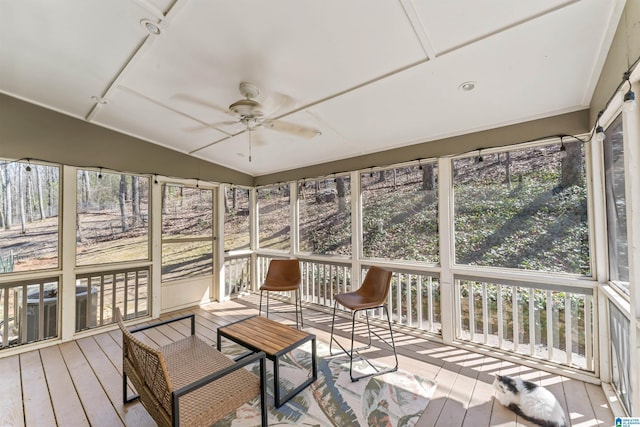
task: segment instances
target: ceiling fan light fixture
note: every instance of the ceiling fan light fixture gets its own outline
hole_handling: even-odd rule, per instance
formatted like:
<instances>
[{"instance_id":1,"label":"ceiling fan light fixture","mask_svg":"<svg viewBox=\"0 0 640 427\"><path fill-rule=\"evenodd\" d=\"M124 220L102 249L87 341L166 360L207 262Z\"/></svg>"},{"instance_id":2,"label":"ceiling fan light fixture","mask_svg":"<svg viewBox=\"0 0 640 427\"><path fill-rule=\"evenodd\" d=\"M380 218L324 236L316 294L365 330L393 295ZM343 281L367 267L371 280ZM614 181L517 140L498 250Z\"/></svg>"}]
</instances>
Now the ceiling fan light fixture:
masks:
<instances>
[{"instance_id":1,"label":"ceiling fan light fixture","mask_svg":"<svg viewBox=\"0 0 640 427\"><path fill-rule=\"evenodd\" d=\"M250 99L243 99L235 102L229 106L229 110L234 114L242 118L262 118L264 114L261 108L262 107L260 103L254 100Z\"/></svg>"}]
</instances>

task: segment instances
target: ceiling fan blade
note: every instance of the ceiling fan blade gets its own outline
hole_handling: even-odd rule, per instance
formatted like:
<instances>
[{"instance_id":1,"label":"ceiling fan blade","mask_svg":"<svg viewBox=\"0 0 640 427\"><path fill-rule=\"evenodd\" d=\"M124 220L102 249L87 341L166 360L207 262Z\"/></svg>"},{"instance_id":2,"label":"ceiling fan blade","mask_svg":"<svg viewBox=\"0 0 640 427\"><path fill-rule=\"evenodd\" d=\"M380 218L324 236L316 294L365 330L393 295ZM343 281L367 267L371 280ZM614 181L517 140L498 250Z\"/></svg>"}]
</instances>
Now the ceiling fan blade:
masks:
<instances>
[{"instance_id":1,"label":"ceiling fan blade","mask_svg":"<svg viewBox=\"0 0 640 427\"><path fill-rule=\"evenodd\" d=\"M221 107L210 102L204 99L192 95L179 93L172 96L173 99L177 99L209 108L222 113L229 116L233 116L230 111L226 108Z\"/></svg>"},{"instance_id":2,"label":"ceiling fan blade","mask_svg":"<svg viewBox=\"0 0 640 427\"><path fill-rule=\"evenodd\" d=\"M267 121L263 123L264 126L273 130L290 134L308 139L321 135L321 131L316 129L304 126L299 125L292 123L278 120L276 121Z\"/></svg>"},{"instance_id":3,"label":"ceiling fan blade","mask_svg":"<svg viewBox=\"0 0 640 427\"><path fill-rule=\"evenodd\" d=\"M262 133L259 129L254 129L256 130L250 131L252 136L252 143L256 146L262 146L266 144L266 142Z\"/></svg>"},{"instance_id":4,"label":"ceiling fan blade","mask_svg":"<svg viewBox=\"0 0 640 427\"><path fill-rule=\"evenodd\" d=\"M267 96L264 102L266 113L267 116L274 117L279 116L288 112L292 110L296 107L296 101L291 97L282 93L274 92Z\"/></svg>"},{"instance_id":5,"label":"ceiling fan blade","mask_svg":"<svg viewBox=\"0 0 640 427\"><path fill-rule=\"evenodd\" d=\"M202 123L196 126L189 127L183 129L187 132L200 132L209 129L213 129L225 133L229 134L228 130L224 130L220 129L220 126L228 126L240 124L240 121L222 121L224 122L208 123Z\"/></svg>"}]
</instances>

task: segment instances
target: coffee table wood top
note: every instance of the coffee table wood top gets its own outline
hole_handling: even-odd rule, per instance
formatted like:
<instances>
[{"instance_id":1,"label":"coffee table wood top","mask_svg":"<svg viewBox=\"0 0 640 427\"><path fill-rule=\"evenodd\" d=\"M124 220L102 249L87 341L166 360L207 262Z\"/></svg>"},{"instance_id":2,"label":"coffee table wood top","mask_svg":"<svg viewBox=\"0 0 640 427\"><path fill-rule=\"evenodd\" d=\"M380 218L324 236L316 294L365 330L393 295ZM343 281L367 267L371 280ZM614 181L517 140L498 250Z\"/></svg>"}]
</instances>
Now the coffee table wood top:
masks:
<instances>
[{"instance_id":1,"label":"coffee table wood top","mask_svg":"<svg viewBox=\"0 0 640 427\"><path fill-rule=\"evenodd\" d=\"M302 342L306 341L316 336L270 319L259 316L255 316L219 328L218 333L237 342L240 342L250 348L252 347L264 352L268 357L272 358L287 352L296 347Z\"/></svg>"}]
</instances>

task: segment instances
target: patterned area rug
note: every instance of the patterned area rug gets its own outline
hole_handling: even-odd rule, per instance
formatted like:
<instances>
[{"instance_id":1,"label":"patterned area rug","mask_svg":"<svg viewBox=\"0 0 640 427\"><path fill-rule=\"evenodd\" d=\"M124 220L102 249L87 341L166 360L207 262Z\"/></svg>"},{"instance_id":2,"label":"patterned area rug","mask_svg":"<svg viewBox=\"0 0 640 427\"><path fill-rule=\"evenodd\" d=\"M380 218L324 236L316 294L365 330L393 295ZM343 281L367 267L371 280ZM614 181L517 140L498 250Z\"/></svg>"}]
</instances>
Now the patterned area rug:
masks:
<instances>
[{"instance_id":1,"label":"patterned area rug","mask_svg":"<svg viewBox=\"0 0 640 427\"><path fill-rule=\"evenodd\" d=\"M405 427L414 426L425 408L436 387L435 382L401 370L352 382L349 376L349 359L344 355L329 356L328 344L317 342L318 379L277 410L273 405L273 386L272 363L267 361L268 403L268 426L296 425L301 426L334 426L338 427L355 426ZM280 370L282 393L292 389L310 376L311 358L311 345L307 345L282 358ZM260 407L259 398L215 424L219 427L243 427L260 425ZM373 368L363 361L354 362L354 375L373 372ZM223 352L229 353L228 347ZM259 372L256 366L255 373Z\"/></svg>"}]
</instances>

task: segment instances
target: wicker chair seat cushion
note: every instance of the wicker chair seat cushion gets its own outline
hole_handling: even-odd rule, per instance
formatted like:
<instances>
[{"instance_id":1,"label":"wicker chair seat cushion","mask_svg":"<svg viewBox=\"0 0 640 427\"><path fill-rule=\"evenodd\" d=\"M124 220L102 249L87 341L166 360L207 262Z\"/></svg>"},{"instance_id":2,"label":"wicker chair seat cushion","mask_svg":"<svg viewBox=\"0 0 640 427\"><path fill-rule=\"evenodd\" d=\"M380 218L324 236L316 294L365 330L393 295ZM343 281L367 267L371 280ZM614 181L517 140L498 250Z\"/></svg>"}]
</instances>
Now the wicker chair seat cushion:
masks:
<instances>
[{"instance_id":1,"label":"wicker chair seat cushion","mask_svg":"<svg viewBox=\"0 0 640 427\"><path fill-rule=\"evenodd\" d=\"M180 398L180 417L182 425L193 426L209 426L231 412L260 394L260 378L246 369L242 368ZM195 336L189 337L159 348L165 359L171 383L175 390L226 367L234 365L234 361L221 353L214 348Z\"/></svg>"}]
</instances>

